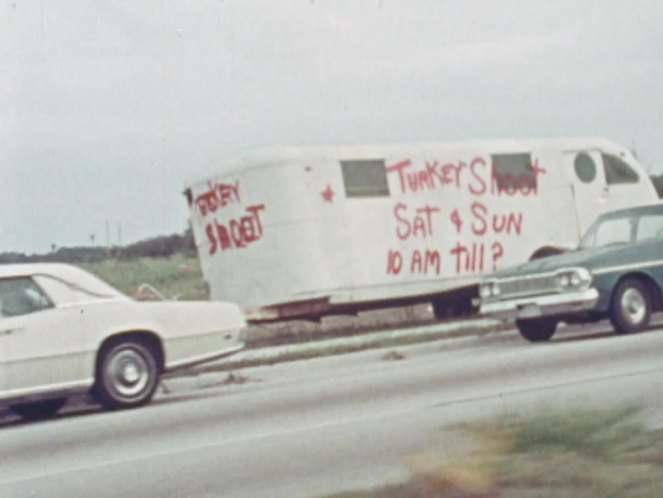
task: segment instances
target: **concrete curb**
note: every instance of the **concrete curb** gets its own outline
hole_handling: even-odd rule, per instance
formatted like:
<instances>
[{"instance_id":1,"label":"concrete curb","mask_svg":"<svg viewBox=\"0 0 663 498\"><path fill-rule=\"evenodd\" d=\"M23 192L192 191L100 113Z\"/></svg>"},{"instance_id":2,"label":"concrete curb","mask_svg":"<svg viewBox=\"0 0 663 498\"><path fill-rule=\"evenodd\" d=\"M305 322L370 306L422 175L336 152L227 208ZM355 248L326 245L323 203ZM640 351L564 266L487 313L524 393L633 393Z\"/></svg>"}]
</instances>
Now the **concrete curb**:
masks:
<instances>
[{"instance_id":1,"label":"concrete curb","mask_svg":"<svg viewBox=\"0 0 663 498\"><path fill-rule=\"evenodd\" d=\"M219 362L202 365L195 370L201 373L206 372L246 368L250 366L268 365L275 363L318 356L331 356L337 354L344 354L355 351L385 347L395 347L399 344L389 344L389 342L397 343L400 339L405 344L410 344L441 340L475 335L501 329L504 322L486 319L477 319L452 322L440 323L390 330L386 330L345 337L329 338L288 345L254 348L244 350ZM173 372L172 376L177 376L177 372ZM183 374L188 375L186 370Z\"/></svg>"}]
</instances>

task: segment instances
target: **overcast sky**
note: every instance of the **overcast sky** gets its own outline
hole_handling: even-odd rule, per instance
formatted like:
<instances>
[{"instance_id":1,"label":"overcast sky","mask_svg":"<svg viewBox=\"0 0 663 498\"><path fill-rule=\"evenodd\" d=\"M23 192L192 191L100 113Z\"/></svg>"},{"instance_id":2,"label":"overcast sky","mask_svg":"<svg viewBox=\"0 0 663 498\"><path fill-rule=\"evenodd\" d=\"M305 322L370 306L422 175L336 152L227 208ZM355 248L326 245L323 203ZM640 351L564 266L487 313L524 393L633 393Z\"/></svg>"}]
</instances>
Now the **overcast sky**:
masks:
<instances>
[{"instance_id":1,"label":"overcast sky","mask_svg":"<svg viewBox=\"0 0 663 498\"><path fill-rule=\"evenodd\" d=\"M636 150L641 162L653 172L663 173L663 0L450 1L440 0L124 0L0 0L0 251L45 252L56 246L89 245L94 234L96 243L106 244L106 222L110 228L110 243L118 243L117 224L121 224L123 243L186 229L187 207L181 192L188 178L231 153L262 146L406 141L440 141L488 137L604 136Z\"/></svg>"}]
</instances>

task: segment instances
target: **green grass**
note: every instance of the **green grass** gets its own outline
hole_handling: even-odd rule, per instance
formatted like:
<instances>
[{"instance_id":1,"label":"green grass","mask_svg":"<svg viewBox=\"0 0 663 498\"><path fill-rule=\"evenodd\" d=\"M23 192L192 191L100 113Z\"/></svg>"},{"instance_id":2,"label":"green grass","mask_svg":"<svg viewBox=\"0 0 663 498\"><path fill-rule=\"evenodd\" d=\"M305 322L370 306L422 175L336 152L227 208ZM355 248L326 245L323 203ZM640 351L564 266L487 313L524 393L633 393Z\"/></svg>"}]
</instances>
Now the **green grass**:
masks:
<instances>
[{"instance_id":1,"label":"green grass","mask_svg":"<svg viewBox=\"0 0 663 498\"><path fill-rule=\"evenodd\" d=\"M319 346L284 353L268 359L234 360L215 363L190 371L180 371L178 375L196 375L201 371L230 371L241 368L343 354L378 348L404 346L442 339L473 335L480 335L505 328L505 326L439 332L430 334L395 337L381 337L363 341L336 345L326 344L324 339L353 335L359 336L367 332L391 329L414 323L430 323L431 319L422 312L423 306L419 306L419 310L391 309L368 313L355 318L344 317L347 320L329 320L334 323L286 322L269 326L252 327L249 332L248 347L319 341ZM197 258L178 255L169 258L142 258L134 260L115 260L111 259L96 263L81 263L81 267L93 273L128 295L137 297L138 288L145 283L149 284L168 299L178 296L179 300L208 300L208 291ZM147 297L154 298L151 294L145 293Z\"/></svg>"},{"instance_id":2,"label":"green grass","mask_svg":"<svg viewBox=\"0 0 663 498\"><path fill-rule=\"evenodd\" d=\"M582 454L588 457L608 458L617 446L629 441L641 432L641 426L630 422L638 409L630 407L619 410L568 415L556 414L551 414L530 420L525 423L516 426L513 438L513 453L525 454L540 451L557 450Z\"/></svg>"},{"instance_id":3,"label":"green grass","mask_svg":"<svg viewBox=\"0 0 663 498\"><path fill-rule=\"evenodd\" d=\"M197 258L178 255L170 258L142 258L130 261L114 260L107 260L102 262L81 264L80 266L93 273L128 295L135 295L140 285L147 282L168 298L176 296L184 300L208 299L208 293Z\"/></svg>"},{"instance_id":4,"label":"green grass","mask_svg":"<svg viewBox=\"0 0 663 498\"><path fill-rule=\"evenodd\" d=\"M638 419L638 409L629 407L605 411L584 410L562 413L548 413L530 417L511 417L493 424L468 425L456 428L452 434L463 433L469 442L463 450L450 455L448 437L437 447L406 459L413 475L408 482L370 490L337 494L327 498L364 498L507 497L520 498L633 497L652 498L661 496L660 487L663 475L663 430L650 430Z\"/></svg>"}]
</instances>

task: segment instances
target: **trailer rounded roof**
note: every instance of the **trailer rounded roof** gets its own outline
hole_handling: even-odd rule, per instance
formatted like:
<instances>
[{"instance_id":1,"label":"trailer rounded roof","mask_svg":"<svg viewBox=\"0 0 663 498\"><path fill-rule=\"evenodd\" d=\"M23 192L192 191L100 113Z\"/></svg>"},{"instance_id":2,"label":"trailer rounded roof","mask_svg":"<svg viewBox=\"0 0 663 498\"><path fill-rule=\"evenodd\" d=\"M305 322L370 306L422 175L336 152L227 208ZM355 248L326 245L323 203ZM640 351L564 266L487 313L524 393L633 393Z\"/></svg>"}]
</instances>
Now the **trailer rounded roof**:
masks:
<instances>
[{"instance_id":1,"label":"trailer rounded roof","mask_svg":"<svg viewBox=\"0 0 663 498\"><path fill-rule=\"evenodd\" d=\"M378 157L402 155L404 150L459 150L486 151L490 153L519 151L526 151L532 149L559 149L567 151L582 150L601 150L621 155L630 154L627 149L607 139L598 137L559 137L555 138L497 139L479 139L449 142L408 142L311 146L290 146L263 148L241 152L222 160L215 161L192 176L187 182L186 187L204 182L214 177L264 166L292 162L350 159L372 159Z\"/></svg>"}]
</instances>

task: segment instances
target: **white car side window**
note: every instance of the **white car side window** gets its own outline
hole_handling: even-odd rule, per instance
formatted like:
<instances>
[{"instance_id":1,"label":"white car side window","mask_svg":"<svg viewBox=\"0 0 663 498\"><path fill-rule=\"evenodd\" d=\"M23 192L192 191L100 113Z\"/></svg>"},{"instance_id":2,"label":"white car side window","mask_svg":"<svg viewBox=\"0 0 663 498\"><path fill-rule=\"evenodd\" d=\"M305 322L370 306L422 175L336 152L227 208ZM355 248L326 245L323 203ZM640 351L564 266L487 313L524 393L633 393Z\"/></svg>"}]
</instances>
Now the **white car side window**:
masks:
<instances>
[{"instance_id":1,"label":"white car side window","mask_svg":"<svg viewBox=\"0 0 663 498\"><path fill-rule=\"evenodd\" d=\"M2 316L14 316L32 313L53 307L53 305L50 300L31 278L27 277L0 279L0 312Z\"/></svg>"},{"instance_id":2,"label":"white car side window","mask_svg":"<svg viewBox=\"0 0 663 498\"><path fill-rule=\"evenodd\" d=\"M75 299L71 288L67 286L63 283L47 276L37 275L35 278L36 282L40 285L52 300L58 304L74 302L77 299Z\"/></svg>"},{"instance_id":3,"label":"white car side window","mask_svg":"<svg viewBox=\"0 0 663 498\"><path fill-rule=\"evenodd\" d=\"M84 288L67 282L63 280L59 280L46 275L36 275L35 280L37 283L53 301L58 304L90 301L91 299L98 298L99 294L88 291Z\"/></svg>"}]
</instances>

